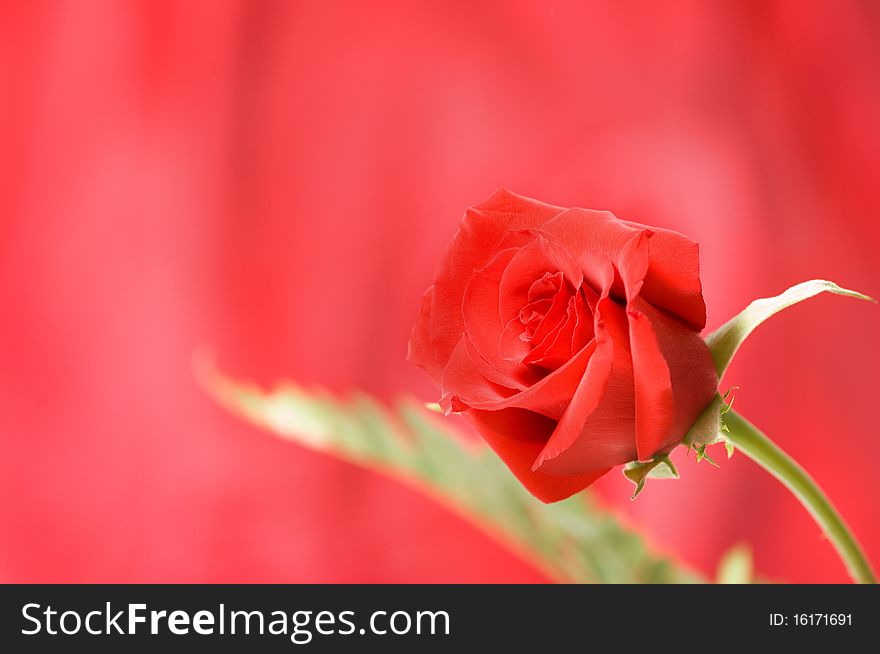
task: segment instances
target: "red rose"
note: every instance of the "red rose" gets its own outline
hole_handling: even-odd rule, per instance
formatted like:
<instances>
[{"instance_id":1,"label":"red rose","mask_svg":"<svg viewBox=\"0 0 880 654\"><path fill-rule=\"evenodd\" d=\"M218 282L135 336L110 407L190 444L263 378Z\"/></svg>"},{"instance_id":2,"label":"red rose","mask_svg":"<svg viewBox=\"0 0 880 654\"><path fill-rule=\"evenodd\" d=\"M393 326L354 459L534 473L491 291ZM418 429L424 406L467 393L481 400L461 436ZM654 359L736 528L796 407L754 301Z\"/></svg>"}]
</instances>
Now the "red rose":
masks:
<instances>
[{"instance_id":1,"label":"red rose","mask_svg":"<svg viewBox=\"0 0 880 654\"><path fill-rule=\"evenodd\" d=\"M480 206L469 209L424 299L409 345L409 359L424 368L440 386L443 411L464 414L517 477L537 497L546 502L558 501L588 486L614 466L673 449L714 396L718 381L711 355L699 332L705 325L705 307L701 290L697 244L680 234L620 220L608 212L554 207L501 190Z\"/></svg>"}]
</instances>

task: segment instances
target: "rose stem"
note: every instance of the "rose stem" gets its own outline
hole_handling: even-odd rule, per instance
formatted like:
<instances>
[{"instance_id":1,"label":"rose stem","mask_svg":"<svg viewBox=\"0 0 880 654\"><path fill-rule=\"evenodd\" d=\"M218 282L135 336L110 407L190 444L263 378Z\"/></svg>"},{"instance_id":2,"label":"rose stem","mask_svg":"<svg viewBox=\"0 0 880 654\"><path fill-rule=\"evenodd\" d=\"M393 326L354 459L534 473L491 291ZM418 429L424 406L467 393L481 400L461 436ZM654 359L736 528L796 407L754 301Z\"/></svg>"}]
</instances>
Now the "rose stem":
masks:
<instances>
[{"instance_id":1,"label":"rose stem","mask_svg":"<svg viewBox=\"0 0 880 654\"><path fill-rule=\"evenodd\" d=\"M725 435L737 448L773 475L793 493L814 518L831 542L854 580L859 583L876 583L875 575L862 549L843 519L822 490L804 469L757 428L736 412L732 410L724 415L724 421L728 431Z\"/></svg>"}]
</instances>

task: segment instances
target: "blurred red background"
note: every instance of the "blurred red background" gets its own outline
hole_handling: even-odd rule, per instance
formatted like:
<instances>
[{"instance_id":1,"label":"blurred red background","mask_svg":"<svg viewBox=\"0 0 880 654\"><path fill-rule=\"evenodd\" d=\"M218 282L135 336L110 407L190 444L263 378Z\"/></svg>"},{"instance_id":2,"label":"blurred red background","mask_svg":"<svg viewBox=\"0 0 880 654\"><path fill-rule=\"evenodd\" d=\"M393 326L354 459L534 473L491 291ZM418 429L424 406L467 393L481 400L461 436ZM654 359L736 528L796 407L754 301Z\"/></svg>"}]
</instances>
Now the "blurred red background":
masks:
<instances>
[{"instance_id":1,"label":"blurred red background","mask_svg":"<svg viewBox=\"0 0 880 654\"><path fill-rule=\"evenodd\" d=\"M880 6L865 2L350 3L314 2L96 2L3 3L0 9L0 365L0 581L540 581L543 577L472 528L406 488L261 433L219 410L195 385L189 362L197 345L212 344L225 371L266 384L286 377L343 391L360 387L387 399L401 392L435 400L433 385L403 358L419 299L465 207L482 201L499 185L557 204L609 209L627 219L679 229L701 242L704 287L712 329L753 299L816 276L880 296L880 120ZM806 465L834 499L875 561L880 561L880 489L875 481L875 375L880 366L880 308L825 296L790 311L760 329L746 344L724 385L739 385L737 407ZM753 545L758 571L776 580L846 581L843 568L806 513L776 482L739 454L718 470L684 461L680 482L657 483L632 504L627 481L614 472L597 487L604 500L646 531L656 547L711 573L721 553L740 540Z\"/></svg>"}]
</instances>

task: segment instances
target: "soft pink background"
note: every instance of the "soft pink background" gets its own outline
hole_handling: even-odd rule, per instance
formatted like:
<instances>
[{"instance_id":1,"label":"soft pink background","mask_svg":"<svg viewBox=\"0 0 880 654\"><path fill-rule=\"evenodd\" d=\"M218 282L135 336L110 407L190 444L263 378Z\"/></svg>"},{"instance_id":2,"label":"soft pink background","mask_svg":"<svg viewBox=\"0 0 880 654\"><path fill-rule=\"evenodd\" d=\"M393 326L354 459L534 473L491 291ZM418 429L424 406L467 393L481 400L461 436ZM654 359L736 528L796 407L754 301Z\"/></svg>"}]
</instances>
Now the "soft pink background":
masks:
<instances>
[{"instance_id":1,"label":"soft pink background","mask_svg":"<svg viewBox=\"0 0 880 654\"><path fill-rule=\"evenodd\" d=\"M871 2L497 2L8 2L0 5L0 562L1 581L539 581L541 576L471 528L408 489L266 435L219 411L194 385L189 358L198 344L212 343L225 370L266 383L287 377L343 390L361 387L388 399L401 391L434 400L431 383L404 359L409 329L422 291L464 208L502 186L558 204L611 209L623 218L677 228L702 243L703 278L712 329L751 300L811 277L823 277L880 296L880 6ZM848 299L824 296L775 319L750 338L725 382L741 386L736 405L814 472L876 560L880 561L876 449L880 308ZM711 572L722 552L740 540L752 544L761 574L792 581L844 581L845 572L809 517L779 485L739 454L718 470L684 461L682 481L655 484L634 504L623 476L613 472L598 488L603 497L647 532L657 547Z\"/></svg>"}]
</instances>

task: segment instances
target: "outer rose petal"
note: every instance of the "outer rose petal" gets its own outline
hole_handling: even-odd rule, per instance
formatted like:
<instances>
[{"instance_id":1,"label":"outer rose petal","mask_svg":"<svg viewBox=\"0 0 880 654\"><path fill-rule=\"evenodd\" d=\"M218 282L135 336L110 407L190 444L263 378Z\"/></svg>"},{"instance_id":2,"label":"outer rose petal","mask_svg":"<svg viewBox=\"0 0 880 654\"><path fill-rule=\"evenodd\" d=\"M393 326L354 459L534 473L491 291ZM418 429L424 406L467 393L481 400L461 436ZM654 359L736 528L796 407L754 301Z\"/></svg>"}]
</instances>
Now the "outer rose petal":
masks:
<instances>
[{"instance_id":1,"label":"outer rose petal","mask_svg":"<svg viewBox=\"0 0 880 654\"><path fill-rule=\"evenodd\" d=\"M413 327L408 345L407 359L422 367L435 381L439 380L444 364L437 361L437 353L431 341L430 329L431 315L431 309L433 301L434 287L430 286L423 295L417 319Z\"/></svg>"},{"instance_id":2,"label":"outer rose petal","mask_svg":"<svg viewBox=\"0 0 880 654\"><path fill-rule=\"evenodd\" d=\"M508 229L530 229L538 227L566 209L548 204L512 192L503 188L499 188L484 202L471 208L468 212L474 212L506 225Z\"/></svg>"},{"instance_id":3,"label":"outer rose petal","mask_svg":"<svg viewBox=\"0 0 880 654\"><path fill-rule=\"evenodd\" d=\"M645 314L635 308L627 311L629 322L630 344L632 356L635 398L635 421L637 454L639 460L648 460L667 442L673 422L674 406L672 384L668 365L661 351L651 323Z\"/></svg>"},{"instance_id":4,"label":"outer rose petal","mask_svg":"<svg viewBox=\"0 0 880 654\"><path fill-rule=\"evenodd\" d=\"M668 366L660 350L650 322L638 309L640 296L649 267L649 232L642 231L624 245L618 256L618 267L624 282L626 293L629 345L633 369L636 449L639 460L649 459L667 439L672 425L674 409L672 387Z\"/></svg>"},{"instance_id":5,"label":"outer rose petal","mask_svg":"<svg viewBox=\"0 0 880 654\"><path fill-rule=\"evenodd\" d=\"M679 317L697 332L701 331L706 325L706 310L699 273L699 247L697 243L675 231L645 226L635 223L624 221L627 225L640 229L647 229L653 234L649 240L649 252L650 264L641 293L642 297L650 304Z\"/></svg>"},{"instance_id":6,"label":"outer rose petal","mask_svg":"<svg viewBox=\"0 0 880 654\"><path fill-rule=\"evenodd\" d=\"M643 280L648 268L647 248L643 256L631 256L634 250L641 248L640 241L650 235L648 231L628 226L607 211L596 211L574 208L563 212L544 225L540 231L548 236L551 240L564 246L578 261L585 277L595 291L604 291L608 281L598 274L605 272L609 260L620 275L621 281L611 288L610 293L617 297L629 296L638 290L634 287Z\"/></svg>"},{"instance_id":7,"label":"outer rose petal","mask_svg":"<svg viewBox=\"0 0 880 654\"><path fill-rule=\"evenodd\" d=\"M664 441L649 456L680 441L713 398L718 386L717 374L708 346L698 333L639 298L634 302L634 306L650 324L660 351L669 369L672 390L674 413L669 433Z\"/></svg>"},{"instance_id":8,"label":"outer rose petal","mask_svg":"<svg viewBox=\"0 0 880 654\"><path fill-rule=\"evenodd\" d=\"M574 208L561 213L541 229L552 234L576 256L580 255L587 276L597 260L606 255L623 274L621 257L625 244L635 232L649 233L648 250L649 265L645 273L639 276L645 281L640 293L650 304L679 317L696 331L702 330L706 321L706 312L699 274L699 249L697 244L680 233L620 220L611 213ZM617 288L615 294L622 295Z\"/></svg>"},{"instance_id":9,"label":"outer rose petal","mask_svg":"<svg viewBox=\"0 0 880 654\"><path fill-rule=\"evenodd\" d=\"M476 367L469 351L465 337L461 337L450 359L441 376L441 396L440 403L445 413L462 411L473 403L500 401L509 396L514 391L501 385L493 383L485 378Z\"/></svg>"},{"instance_id":10,"label":"outer rose petal","mask_svg":"<svg viewBox=\"0 0 880 654\"><path fill-rule=\"evenodd\" d=\"M464 292L461 311L463 316L464 331L471 344L482 360L476 362L487 378L511 388L523 388L540 379L535 371L517 361L507 360L499 350L499 336L503 332L504 326L499 316L499 286L503 275L508 265L521 249L510 248L501 251L482 269L474 274Z\"/></svg>"},{"instance_id":11,"label":"outer rose petal","mask_svg":"<svg viewBox=\"0 0 880 654\"><path fill-rule=\"evenodd\" d=\"M439 375L455 348L464 326L461 311L462 296L473 273L485 266L502 244L511 231L532 229L541 226L563 209L516 195L505 190L499 190L481 205L468 209L454 238L436 274L429 311L423 307L414 331L418 340L418 346L410 349L410 359L428 371L439 383Z\"/></svg>"},{"instance_id":12,"label":"outer rose petal","mask_svg":"<svg viewBox=\"0 0 880 654\"><path fill-rule=\"evenodd\" d=\"M589 343L561 367L522 391L503 398L499 392L496 397L491 397L485 392L466 397L460 397L461 401L472 408L490 411L497 411L510 408L519 408L528 410L555 420L560 419L569 403L583 376L588 362L593 354L595 343ZM444 372L444 379L448 378Z\"/></svg>"},{"instance_id":13,"label":"outer rose petal","mask_svg":"<svg viewBox=\"0 0 880 654\"><path fill-rule=\"evenodd\" d=\"M565 475L551 475L532 471L532 464L554 426L554 422L531 412L519 409L507 409L500 411L469 411L465 414L474 424L482 436L524 486L537 498L546 503L562 500L585 488L606 473L608 469L596 470L587 474Z\"/></svg>"}]
</instances>

